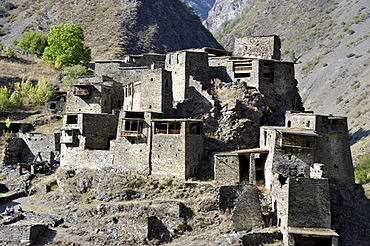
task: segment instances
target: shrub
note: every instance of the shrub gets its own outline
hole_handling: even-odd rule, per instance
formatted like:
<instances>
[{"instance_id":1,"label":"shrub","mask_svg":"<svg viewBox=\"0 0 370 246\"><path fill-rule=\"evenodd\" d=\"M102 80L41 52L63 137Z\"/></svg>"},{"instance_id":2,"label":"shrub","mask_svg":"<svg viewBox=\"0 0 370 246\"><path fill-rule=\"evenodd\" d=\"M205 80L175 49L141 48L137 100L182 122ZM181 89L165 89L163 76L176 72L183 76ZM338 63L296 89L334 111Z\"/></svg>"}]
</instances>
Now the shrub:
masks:
<instances>
[{"instance_id":1,"label":"shrub","mask_svg":"<svg viewBox=\"0 0 370 246\"><path fill-rule=\"evenodd\" d=\"M16 12L15 14L13 14L7 17L5 20L6 23L10 23L15 21L18 15Z\"/></svg>"},{"instance_id":2,"label":"shrub","mask_svg":"<svg viewBox=\"0 0 370 246\"><path fill-rule=\"evenodd\" d=\"M367 174L370 173L370 156L368 156L361 159L360 158L360 163L355 169L355 176L356 182L364 184L369 182L370 180L370 176Z\"/></svg>"},{"instance_id":3,"label":"shrub","mask_svg":"<svg viewBox=\"0 0 370 246\"><path fill-rule=\"evenodd\" d=\"M87 69L85 66L81 65L74 65L76 66L67 67L63 68L63 77L61 81L62 85L65 86L71 85L77 83L77 78L80 76L86 75L87 73Z\"/></svg>"},{"instance_id":4,"label":"shrub","mask_svg":"<svg viewBox=\"0 0 370 246\"><path fill-rule=\"evenodd\" d=\"M356 55L354 53L350 53L345 56L348 58L350 58Z\"/></svg>"},{"instance_id":5,"label":"shrub","mask_svg":"<svg viewBox=\"0 0 370 246\"><path fill-rule=\"evenodd\" d=\"M16 8L18 7L14 4L10 2L5 2L7 3L4 3L3 7L7 10L11 10Z\"/></svg>"},{"instance_id":6,"label":"shrub","mask_svg":"<svg viewBox=\"0 0 370 246\"><path fill-rule=\"evenodd\" d=\"M24 32L21 37L18 44L18 47L33 54L40 55L42 55L47 45L47 37L41 33L39 32L33 31L29 31L31 32Z\"/></svg>"},{"instance_id":7,"label":"shrub","mask_svg":"<svg viewBox=\"0 0 370 246\"><path fill-rule=\"evenodd\" d=\"M16 57L15 49L13 45L11 44L10 44L6 47L5 52L6 50L6 55L10 58Z\"/></svg>"},{"instance_id":8,"label":"shrub","mask_svg":"<svg viewBox=\"0 0 370 246\"><path fill-rule=\"evenodd\" d=\"M0 6L0 16L5 16L7 13L6 9L2 6Z\"/></svg>"}]
</instances>

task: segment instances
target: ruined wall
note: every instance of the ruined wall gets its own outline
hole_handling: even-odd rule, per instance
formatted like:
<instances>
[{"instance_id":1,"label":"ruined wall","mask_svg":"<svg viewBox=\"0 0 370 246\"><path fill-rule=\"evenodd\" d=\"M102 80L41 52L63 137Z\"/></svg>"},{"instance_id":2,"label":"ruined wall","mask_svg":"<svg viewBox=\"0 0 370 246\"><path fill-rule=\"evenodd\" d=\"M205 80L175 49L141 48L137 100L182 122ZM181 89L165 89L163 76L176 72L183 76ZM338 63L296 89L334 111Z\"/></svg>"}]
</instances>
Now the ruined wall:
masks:
<instances>
[{"instance_id":1,"label":"ruined wall","mask_svg":"<svg viewBox=\"0 0 370 246\"><path fill-rule=\"evenodd\" d=\"M277 226L280 230L282 232L285 243L284 245L288 245L286 242L288 238L288 219L289 197L289 178L283 183L277 178L279 178L278 174L274 174L271 178L271 186L272 204L272 208L276 215Z\"/></svg>"},{"instance_id":2,"label":"ruined wall","mask_svg":"<svg viewBox=\"0 0 370 246\"><path fill-rule=\"evenodd\" d=\"M210 112L213 107L215 103L212 97L207 90L203 90L201 83L193 79L192 75L190 78L190 83L189 90L188 99L183 101L182 103L177 104L177 118L193 118L197 119L202 118L202 116Z\"/></svg>"},{"instance_id":3,"label":"ruined wall","mask_svg":"<svg viewBox=\"0 0 370 246\"><path fill-rule=\"evenodd\" d=\"M227 185L233 185L239 183L240 179L240 171L239 156L235 154L233 155L228 154L224 154L220 153L222 154L216 154L214 157L214 172L215 176L214 179L216 183Z\"/></svg>"},{"instance_id":4,"label":"ruined wall","mask_svg":"<svg viewBox=\"0 0 370 246\"><path fill-rule=\"evenodd\" d=\"M327 179L319 179L297 178L291 178L289 181L289 197L288 220L288 226L293 227L323 228L331 228L330 196L329 191L329 184Z\"/></svg>"},{"instance_id":5,"label":"ruined wall","mask_svg":"<svg viewBox=\"0 0 370 246\"><path fill-rule=\"evenodd\" d=\"M272 59L280 60L281 53L280 52L281 44L280 40L278 36L273 35L271 36L253 36L238 38L235 41L234 49L233 54L235 56L241 56L254 57Z\"/></svg>"},{"instance_id":6,"label":"ruined wall","mask_svg":"<svg viewBox=\"0 0 370 246\"><path fill-rule=\"evenodd\" d=\"M3 226L0 226L0 242L13 243L18 245L20 243L24 244L27 243L36 243L38 238L42 236L47 232L48 228L46 225L41 225L35 224L33 225L26 225L22 226L18 225L12 226L7 225Z\"/></svg>"},{"instance_id":7,"label":"ruined wall","mask_svg":"<svg viewBox=\"0 0 370 246\"><path fill-rule=\"evenodd\" d=\"M47 161L50 163L54 163L54 161L59 160L60 146L59 137L59 133L50 134L30 133L20 133L19 138L15 138L7 139L4 152L4 157L3 161L5 165L13 165L19 163L26 163L33 162L36 156L40 153L42 160L38 157L37 161Z\"/></svg>"},{"instance_id":8,"label":"ruined wall","mask_svg":"<svg viewBox=\"0 0 370 246\"><path fill-rule=\"evenodd\" d=\"M122 65L127 66L146 66L148 67L154 65L152 64L157 64L157 66L161 63L164 67L165 57L167 57L163 54L143 54L141 55L130 55L125 57L125 64Z\"/></svg>"},{"instance_id":9,"label":"ruined wall","mask_svg":"<svg viewBox=\"0 0 370 246\"><path fill-rule=\"evenodd\" d=\"M118 78L119 72L121 67L124 66L124 62L122 61L95 61L95 67L94 71L96 75L101 76L107 76L111 77L116 80L117 76Z\"/></svg>"},{"instance_id":10,"label":"ruined wall","mask_svg":"<svg viewBox=\"0 0 370 246\"><path fill-rule=\"evenodd\" d=\"M54 163L56 157L58 158L60 151L60 144L59 139L60 133L45 134L35 133L25 133L18 136L23 139L24 143L24 148L22 151L22 162L32 162L36 156L40 153L42 160L38 159L36 161L47 161L50 163Z\"/></svg>"},{"instance_id":11,"label":"ruined wall","mask_svg":"<svg viewBox=\"0 0 370 246\"><path fill-rule=\"evenodd\" d=\"M22 138L10 138L6 140L6 142L4 150L4 156L2 162L6 165L14 165L18 163L23 162L22 159L22 155L25 154L32 154L32 152L28 149L26 147Z\"/></svg>"},{"instance_id":12,"label":"ruined wall","mask_svg":"<svg viewBox=\"0 0 370 246\"><path fill-rule=\"evenodd\" d=\"M252 185L244 185L242 190L235 202L235 206L231 212L231 222L232 222L231 226L235 231L250 230L257 227L262 227L263 225L261 208L259 198L258 190L256 186Z\"/></svg>"},{"instance_id":13,"label":"ruined wall","mask_svg":"<svg viewBox=\"0 0 370 246\"><path fill-rule=\"evenodd\" d=\"M270 190L271 190L272 183L273 177L273 168L274 158L276 158L276 155L279 155L279 153L274 153L276 152L276 148L275 147L280 145L281 138L280 137L277 133L275 129L270 128L266 127L261 127L260 130L260 142L259 146L264 149L268 149L269 151L265 164L265 175L264 179L265 183L265 187Z\"/></svg>"}]
</instances>

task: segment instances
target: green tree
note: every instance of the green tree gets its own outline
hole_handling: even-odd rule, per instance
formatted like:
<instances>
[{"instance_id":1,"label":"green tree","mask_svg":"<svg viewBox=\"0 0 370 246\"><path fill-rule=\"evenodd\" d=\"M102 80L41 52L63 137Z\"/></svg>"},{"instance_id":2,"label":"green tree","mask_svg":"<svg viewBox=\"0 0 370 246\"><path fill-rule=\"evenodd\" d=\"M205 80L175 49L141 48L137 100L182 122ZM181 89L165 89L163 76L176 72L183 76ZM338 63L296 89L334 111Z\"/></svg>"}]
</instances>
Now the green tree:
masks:
<instances>
[{"instance_id":1,"label":"green tree","mask_svg":"<svg viewBox=\"0 0 370 246\"><path fill-rule=\"evenodd\" d=\"M77 78L80 76L86 75L87 73L87 69L85 66L81 65L73 65L75 66L68 67L64 67L63 70L63 77L61 81L62 85L65 86L66 86L77 83Z\"/></svg>"},{"instance_id":2,"label":"green tree","mask_svg":"<svg viewBox=\"0 0 370 246\"><path fill-rule=\"evenodd\" d=\"M3 45L0 40L0 53L1 53L3 49Z\"/></svg>"},{"instance_id":3,"label":"green tree","mask_svg":"<svg viewBox=\"0 0 370 246\"><path fill-rule=\"evenodd\" d=\"M34 31L30 31L28 32L24 32L21 37L18 44L18 47L36 55L42 55L47 45L47 37L41 33L39 32Z\"/></svg>"},{"instance_id":4,"label":"green tree","mask_svg":"<svg viewBox=\"0 0 370 246\"><path fill-rule=\"evenodd\" d=\"M18 107L16 108L22 107L23 104L22 103L18 93L14 91L10 96L9 99L11 108L12 107Z\"/></svg>"},{"instance_id":5,"label":"green tree","mask_svg":"<svg viewBox=\"0 0 370 246\"><path fill-rule=\"evenodd\" d=\"M8 109L10 105L9 96L9 92L7 88L5 87L1 87L0 90L0 110L3 111Z\"/></svg>"},{"instance_id":6,"label":"green tree","mask_svg":"<svg viewBox=\"0 0 370 246\"><path fill-rule=\"evenodd\" d=\"M53 62L56 68L61 68L65 66L69 66L73 65L82 64L82 65L88 63L91 59L91 50L89 47L85 46L83 42L85 38L83 31L80 25L74 24L64 24L62 23L52 27L48 36L48 42L49 46L46 47L43 56L43 60Z\"/></svg>"},{"instance_id":7,"label":"green tree","mask_svg":"<svg viewBox=\"0 0 370 246\"><path fill-rule=\"evenodd\" d=\"M37 101L41 102L45 102L49 100L55 96L56 94L54 87L52 84L48 83L47 82L43 76L38 82L38 83L35 88L36 89L36 93Z\"/></svg>"},{"instance_id":8,"label":"green tree","mask_svg":"<svg viewBox=\"0 0 370 246\"><path fill-rule=\"evenodd\" d=\"M6 47L5 52L6 50L6 55L10 58L16 57L15 49L13 45L11 44L10 44Z\"/></svg>"}]
</instances>

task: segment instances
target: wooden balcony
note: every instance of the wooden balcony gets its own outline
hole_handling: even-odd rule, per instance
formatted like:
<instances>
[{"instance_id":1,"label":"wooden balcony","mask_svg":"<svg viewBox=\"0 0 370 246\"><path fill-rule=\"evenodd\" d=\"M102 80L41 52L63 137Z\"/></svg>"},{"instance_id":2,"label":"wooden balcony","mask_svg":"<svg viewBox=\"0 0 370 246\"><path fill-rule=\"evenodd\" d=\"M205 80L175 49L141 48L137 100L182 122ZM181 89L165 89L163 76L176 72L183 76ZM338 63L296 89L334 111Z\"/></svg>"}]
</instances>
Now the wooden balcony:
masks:
<instances>
[{"instance_id":1,"label":"wooden balcony","mask_svg":"<svg viewBox=\"0 0 370 246\"><path fill-rule=\"evenodd\" d=\"M90 93L88 89L77 89L74 91L74 95L79 96L83 96L90 95Z\"/></svg>"},{"instance_id":2,"label":"wooden balcony","mask_svg":"<svg viewBox=\"0 0 370 246\"><path fill-rule=\"evenodd\" d=\"M138 138L142 136L142 133L138 131L124 130L122 131L121 132L121 136L123 137L127 137Z\"/></svg>"},{"instance_id":3,"label":"wooden balcony","mask_svg":"<svg viewBox=\"0 0 370 246\"><path fill-rule=\"evenodd\" d=\"M69 144L76 142L73 140L75 140L74 136L61 136L60 139L60 143L65 144L71 143Z\"/></svg>"}]
</instances>

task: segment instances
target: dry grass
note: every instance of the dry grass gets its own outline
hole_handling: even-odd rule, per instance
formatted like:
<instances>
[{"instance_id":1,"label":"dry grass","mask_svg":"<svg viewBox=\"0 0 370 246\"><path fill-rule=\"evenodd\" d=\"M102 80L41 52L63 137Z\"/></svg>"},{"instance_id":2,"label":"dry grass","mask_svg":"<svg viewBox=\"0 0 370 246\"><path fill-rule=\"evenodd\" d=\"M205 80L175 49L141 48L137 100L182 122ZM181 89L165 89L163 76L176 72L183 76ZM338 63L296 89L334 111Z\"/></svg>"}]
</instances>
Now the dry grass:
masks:
<instances>
[{"instance_id":1,"label":"dry grass","mask_svg":"<svg viewBox=\"0 0 370 246\"><path fill-rule=\"evenodd\" d=\"M33 81L37 81L43 76L45 77L46 81L53 84L59 84L60 71L55 69L52 64L43 62L40 58L23 56L18 58L12 59L7 58L3 56L0 56L0 67L2 68L0 71L0 84L10 86L15 82L21 82L22 79L29 79Z\"/></svg>"}]
</instances>

